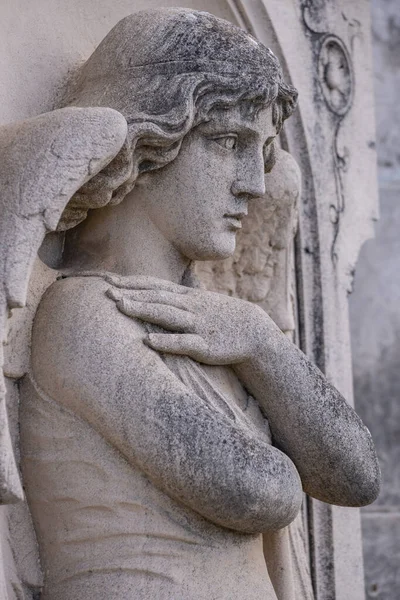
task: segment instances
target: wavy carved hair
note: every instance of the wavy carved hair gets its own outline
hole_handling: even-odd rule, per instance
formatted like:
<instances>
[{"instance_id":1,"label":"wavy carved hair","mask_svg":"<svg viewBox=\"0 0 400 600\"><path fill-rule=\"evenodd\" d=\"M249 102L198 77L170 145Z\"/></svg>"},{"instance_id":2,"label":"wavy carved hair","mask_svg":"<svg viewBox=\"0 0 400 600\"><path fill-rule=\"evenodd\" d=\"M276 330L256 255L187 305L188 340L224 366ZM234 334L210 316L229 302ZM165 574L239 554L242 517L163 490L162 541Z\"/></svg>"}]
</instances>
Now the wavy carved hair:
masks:
<instances>
[{"instance_id":1,"label":"wavy carved hair","mask_svg":"<svg viewBox=\"0 0 400 600\"><path fill-rule=\"evenodd\" d=\"M179 8L144 11L127 17L117 24L82 67L64 106L105 106L120 111L128 122L128 136L122 149L114 160L76 193L63 213L59 226L60 230L69 229L85 219L88 210L118 203L132 190L139 175L166 165L178 155L183 138L193 127L212 118L214 109L228 109L238 105L250 119L263 107L272 107L273 122L278 133L285 121L292 113L297 103L297 90L283 81L282 71L277 59L270 50L241 29L208 13ZM266 171L270 170L274 163L274 151L266 156Z\"/></svg>"}]
</instances>

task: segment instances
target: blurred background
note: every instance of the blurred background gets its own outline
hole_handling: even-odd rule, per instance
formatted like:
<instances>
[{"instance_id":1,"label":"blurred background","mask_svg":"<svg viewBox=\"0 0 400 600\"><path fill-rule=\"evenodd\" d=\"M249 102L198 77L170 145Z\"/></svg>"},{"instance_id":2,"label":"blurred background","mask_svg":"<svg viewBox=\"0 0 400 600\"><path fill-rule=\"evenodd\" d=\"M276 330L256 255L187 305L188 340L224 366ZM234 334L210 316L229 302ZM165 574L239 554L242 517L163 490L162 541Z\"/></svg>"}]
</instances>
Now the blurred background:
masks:
<instances>
[{"instance_id":1,"label":"blurred background","mask_svg":"<svg viewBox=\"0 0 400 600\"><path fill-rule=\"evenodd\" d=\"M380 208L380 218L376 225L375 237L364 244L357 265L353 292L349 298L353 361L355 401L356 408L371 432L377 446L383 475L383 484L380 496L374 504L362 510L362 520L367 599L396 600L400 599L400 0L371 0L374 62L374 82L375 92Z\"/></svg>"}]
</instances>

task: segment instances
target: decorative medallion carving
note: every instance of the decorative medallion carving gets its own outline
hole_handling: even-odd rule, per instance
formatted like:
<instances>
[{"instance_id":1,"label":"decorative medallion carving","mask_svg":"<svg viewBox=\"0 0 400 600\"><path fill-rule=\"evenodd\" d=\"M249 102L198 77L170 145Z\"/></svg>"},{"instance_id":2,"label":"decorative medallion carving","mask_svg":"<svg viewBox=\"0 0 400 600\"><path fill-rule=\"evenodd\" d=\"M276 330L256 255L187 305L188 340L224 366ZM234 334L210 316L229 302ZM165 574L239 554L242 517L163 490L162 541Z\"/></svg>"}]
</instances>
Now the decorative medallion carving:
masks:
<instances>
[{"instance_id":1,"label":"decorative medallion carving","mask_svg":"<svg viewBox=\"0 0 400 600\"><path fill-rule=\"evenodd\" d=\"M340 38L331 34L327 34L321 41L321 46L318 59L318 66L319 76L324 97L327 104L331 111L340 116L345 115L351 107L353 92L353 74L350 56L345 45Z\"/></svg>"},{"instance_id":2,"label":"decorative medallion carving","mask_svg":"<svg viewBox=\"0 0 400 600\"><path fill-rule=\"evenodd\" d=\"M323 99L334 120L333 124L334 134L332 148L332 155L336 188L336 202L329 205L329 217L333 227L333 239L331 245L331 257L333 264L337 263L337 245L342 215L345 210L345 198L343 180L343 172L346 171L349 157L349 151L346 147L339 149L338 139L344 118L352 107L354 90L354 77L351 57L346 45L341 38L324 30L324 22L322 6L314 5L306 0L303 4L302 16L304 25L311 39L313 50L317 54L315 78L316 84L321 89ZM348 25L350 32L350 44L358 33L355 21L349 21L346 16L342 14L343 19Z\"/></svg>"}]
</instances>

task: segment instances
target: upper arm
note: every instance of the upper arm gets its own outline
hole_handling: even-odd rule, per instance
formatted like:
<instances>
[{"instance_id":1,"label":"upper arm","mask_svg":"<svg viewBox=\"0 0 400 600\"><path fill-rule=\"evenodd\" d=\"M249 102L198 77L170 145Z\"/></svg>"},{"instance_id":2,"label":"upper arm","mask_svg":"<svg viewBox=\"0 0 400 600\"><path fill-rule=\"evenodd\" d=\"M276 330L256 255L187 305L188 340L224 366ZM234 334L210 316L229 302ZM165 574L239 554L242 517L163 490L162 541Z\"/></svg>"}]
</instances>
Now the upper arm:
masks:
<instances>
[{"instance_id":1,"label":"upper arm","mask_svg":"<svg viewBox=\"0 0 400 600\"><path fill-rule=\"evenodd\" d=\"M32 349L32 366L36 380L47 393L83 418L109 442L120 450L127 460L141 468L156 485L215 523L243 531L257 531L284 526L293 519L302 500L298 474L293 464L286 455L269 445L252 437L224 416L213 411L191 390L186 387L165 365L158 354L143 344L144 331L139 324L120 313L104 293L108 286L101 280L72 279L55 283L45 295L35 319Z\"/></svg>"}]
</instances>

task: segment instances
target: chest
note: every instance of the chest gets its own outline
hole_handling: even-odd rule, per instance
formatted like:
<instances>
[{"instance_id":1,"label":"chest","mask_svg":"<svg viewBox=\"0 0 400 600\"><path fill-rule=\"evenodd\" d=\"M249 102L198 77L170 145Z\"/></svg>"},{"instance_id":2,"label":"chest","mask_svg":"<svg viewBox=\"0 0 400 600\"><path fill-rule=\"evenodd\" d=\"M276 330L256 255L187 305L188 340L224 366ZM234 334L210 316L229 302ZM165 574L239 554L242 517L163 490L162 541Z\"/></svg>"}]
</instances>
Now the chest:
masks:
<instances>
[{"instance_id":1,"label":"chest","mask_svg":"<svg viewBox=\"0 0 400 600\"><path fill-rule=\"evenodd\" d=\"M244 387L230 366L217 366L201 364L185 356L164 355L164 361L186 387L197 394L211 410L224 415L249 433L266 442L271 444L271 435L267 419L263 415L257 402Z\"/></svg>"}]
</instances>

